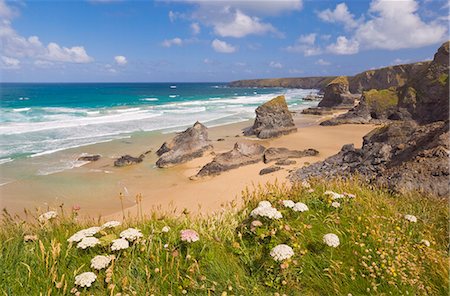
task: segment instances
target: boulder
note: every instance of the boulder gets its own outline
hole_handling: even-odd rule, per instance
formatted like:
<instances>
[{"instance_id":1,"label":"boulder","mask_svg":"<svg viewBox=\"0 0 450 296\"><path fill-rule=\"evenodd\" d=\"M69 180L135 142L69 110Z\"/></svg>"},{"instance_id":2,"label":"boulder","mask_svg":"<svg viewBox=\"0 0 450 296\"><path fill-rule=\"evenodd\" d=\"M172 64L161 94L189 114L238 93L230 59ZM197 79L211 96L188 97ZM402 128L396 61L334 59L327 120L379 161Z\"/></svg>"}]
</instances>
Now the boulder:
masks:
<instances>
[{"instance_id":1,"label":"boulder","mask_svg":"<svg viewBox=\"0 0 450 296\"><path fill-rule=\"evenodd\" d=\"M298 163L294 160L286 159L282 159L277 161L276 160L275 165L281 166L279 165L284 166L292 165Z\"/></svg>"},{"instance_id":2,"label":"boulder","mask_svg":"<svg viewBox=\"0 0 450 296\"><path fill-rule=\"evenodd\" d=\"M240 167L246 165L253 164L262 161L265 148L264 146L258 144L248 143L243 143L239 142L235 144L233 149L227 152L217 155L213 160L213 161L203 166L201 170L197 173L196 177L212 176L217 175L223 172Z\"/></svg>"},{"instance_id":3,"label":"boulder","mask_svg":"<svg viewBox=\"0 0 450 296\"><path fill-rule=\"evenodd\" d=\"M128 155L126 155L121 157L114 162L114 166L118 167L122 167L131 165L139 163L143 161L144 155L140 155L139 157L135 157Z\"/></svg>"},{"instance_id":4,"label":"boulder","mask_svg":"<svg viewBox=\"0 0 450 296\"><path fill-rule=\"evenodd\" d=\"M82 156L78 158L78 161L87 161L91 162L93 161L97 161L99 160L101 156L97 154L98 155L88 155Z\"/></svg>"},{"instance_id":5,"label":"boulder","mask_svg":"<svg viewBox=\"0 0 450 296\"><path fill-rule=\"evenodd\" d=\"M197 121L193 126L178 134L170 142L166 142L160 147L156 153L161 157L157 160L156 164L159 168L168 167L186 162L198 157L203 156L204 152L211 150L213 148L208 137L208 132L206 127Z\"/></svg>"},{"instance_id":6,"label":"boulder","mask_svg":"<svg viewBox=\"0 0 450 296\"><path fill-rule=\"evenodd\" d=\"M354 95L349 92L349 84L347 76L339 76L330 82L326 87L324 93L323 99L319 102L318 107L334 108L339 107L345 107L350 108L354 106L355 100L359 98L359 95Z\"/></svg>"},{"instance_id":7,"label":"boulder","mask_svg":"<svg viewBox=\"0 0 450 296\"><path fill-rule=\"evenodd\" d=\"M267 163L273 161L284 159L293 158L300 158L310 156L315 156L319 153L317 150L313 149L308 149L300 151L298 150L290 150L286 148L268 148L264 153L264 163Z\"/></svg>"},{"instance_id":8,"label":"boulder","mask_svg":"<svg viewBox=\"0 0 450 296\"><path fill-rule=\"evenodd\" d=\"M311 108L303 109L301 113L303 114L314 115L322 115L320 116L327 115L332 115L333 113L333 109L329 108L313 107L309 107Z\"/></svg>"},{"instance_id":9,"label":"boulder","mask_svg":"<svg viewBox=\"0 0 450 296\"><path fill-rule=\"evenodd\" d=\"M264 139L277 137L297 131L291 113L288 109L284 96L279 96L256 108L256 118L252 127L245 130L244 135L248 136L255 135L259 138Z\"/></svg>"},{"instance_id":10,"label":"boulder","mask_svg":"<svg viewBox=\"0 0 450 296\"><path fill-rule=\"evenodd\" d=\"M278 171L282 169L282 167L278 166L271 166L266 168L265 168L260 171L259 174L259 175L263 175L272 173Z\"/></svg>"}]
</instances>

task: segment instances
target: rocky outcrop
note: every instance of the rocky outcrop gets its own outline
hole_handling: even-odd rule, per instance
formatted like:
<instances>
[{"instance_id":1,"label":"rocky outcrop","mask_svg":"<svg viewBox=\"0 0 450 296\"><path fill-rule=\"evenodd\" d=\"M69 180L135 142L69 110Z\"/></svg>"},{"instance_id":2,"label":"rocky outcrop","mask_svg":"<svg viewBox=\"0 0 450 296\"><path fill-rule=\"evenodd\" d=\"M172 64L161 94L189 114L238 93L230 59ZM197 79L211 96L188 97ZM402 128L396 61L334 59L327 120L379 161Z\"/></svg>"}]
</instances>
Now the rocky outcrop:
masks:
<instances>
[{"instance_id":1,"label":"rocky outcrop","mask_svg":"<svg viewBox=\"0 0 450 296\"><path fill-rule=\"evenodd\" d=\"M121 157L114 162L114 166L119 167L129 166L135 164L142 162L145 156L143 155L138 156L140 157L134 157L129 155L125 155Z\"/></svg>"},{"instance_id":2,"label":"rocky outcrop","mask_svg":"<svg viewBox=\"0 0 450 296\"><path fill-rule=\"evenodd\" d=\"M329 82L336 78L333 76L328 77L315 77L293 78L284 78L264 79L242 80L230 82L229 85L231 87L274 87L293 88L312 89L316 89L323 90Z\"/></svg>"},{"instance_id":3,"label":"rocky outcrop","mask_svg":"<svg viewBox=\"0 0 450 296\"><path fill-rule=\"evenodd\" d=\"M319 116L328 115L332 115L333 113L333 109L331 108L309 107L311 108L303 109L301 113L303 114L314 115L321 115Z\"/></svg>"},{"instance_id":4,"label":"rocky outcrop","mask_svg":"<svg viewBox=\"0 0 450 296\"><path fill-rule=\"evenodd\" d=\"M354 174L358 174L370 182L378 185L385 186L395 191L412 190L420 191L428 194L445 197L449 194L448 186L449 170L448 158L449 154L448 131L448 122L442 121L420 126L413 121L394 122L389 125L375 130L364 137L363 148L355 149L353 145L345 145L339 153L322 161L296 171L290 177L292 181L297 181L312 177L349 177Z\"/></svg>"},{"instance_id":5,"label":"rocky outcrop","mask_svg":"<svg viewBox=\"0 0 450 296\"><path fill-rule=\"evenodd\" d=\"M78 161L90 161L88 162L98 161L100 159L101 155L97 155L99 154L95 155L85 155L78 158Z\"/></svg>"},{"instance_id":6,"label":"rocky outcrop","mask_svg":"<svg viewBox=\"0 0 450 296\"><path fill-rule=\"evenodd\" d=\"M260 169L259 175L263 175L272 173L277 171L282 170L282 167L276 166L271 166L266 168L265 168L261 170Z\"/></svg>"},{"instance_id":7,"label":"rocky outcrop","mask_svg":"<svg viewBox=\"0 0 450 296\"><path fill-rule=\"evenodd\" d=\"M253 144L243 143L237 142L232 150L218 155L213 159L213 161L207 164L197 173L196 177L201 177L218 175L223 172L243 166L256 163L262 161L264 152L266 150L264 146L257 144Z\"/></svg>"},{"instance_id":8,"label":"rocky outcrop","mask_svg":"<svg viewBox=\"0 0 450 296\"><path fill-rule=\"evenodd\" d=\"M397 107L398 101L397 89L391 88L389 89L364 91L361 97L361 100L358 105L347 112L329 120L322 122L321 125L330 126L328 125L351 124L368 124L366 123L378 124L393 120L402 120L409 119L410 117L409 113Z\"/></svg>"},{"instance_id":9,"label":"rocky outcrop","mask_svg":"<svg viewBox=\"0 0 450 296\"><path fill-rule=\"evenodd\" d=\"M292 165L298 163L294 160L288 159L282 159L277 161L276 160L275 165L282 166L287 166Z\"/></svg>"},{"instance_id":10,"label":"rocky outcrop","mask_svg":"<svg viewBox=\"0 0 450 296\"><path fill-rule=\"evenodd\" d=\"M252 135L256 135L258 138L265 139L277 137L297 131L291 113L288 109L284 96L279 96L256 108L256 118L252 127L244 131L244 135L248 136Z\"/></svg>"},{"instance_id":11,"label":"rocky outcrop","mask_svg":"<svg viewBox=\"0 0 450 296\"><path fill-rule=\"evenodd\" d=\"M336 78L327 85L324 91L323 99L319 102L318 107L334 108L341 107L346 107L350 108L354 106L356 98L359 98L359 95L355 95L350 93L349 88L349 84L347 76L341 76Z\"/></svg>"},{"instance_id":12,"label":"rocky outcrop","mask_svg":"<svg viewBox=\"0 0 450 296\"><path fill-rule=\"evenodd\" d=\"M168 167L186 162L198 157L202 157L205 152L210 150L213 148L208 138L208 132L206 127L197 121L193 126L175 136L173 140L169 142L165 142L156 153L161 157L157 160L156 164L159 168Z\"/></svg>"},{"instance_id":13,"label":"rocky outcrop","mask_svg":"<svg viewBox=\"0 0 450 296\"><path fill-rule=\"evenodd\" d=\"M268 163L272 161L282 160L283 159L296 158L300 158L310 156L315 156L319 154L318 150L312 149L308 149L300 151L298 150L290 150L286 148L268 148L264 153L264 163Z\"/></svg>"}]
</instances>

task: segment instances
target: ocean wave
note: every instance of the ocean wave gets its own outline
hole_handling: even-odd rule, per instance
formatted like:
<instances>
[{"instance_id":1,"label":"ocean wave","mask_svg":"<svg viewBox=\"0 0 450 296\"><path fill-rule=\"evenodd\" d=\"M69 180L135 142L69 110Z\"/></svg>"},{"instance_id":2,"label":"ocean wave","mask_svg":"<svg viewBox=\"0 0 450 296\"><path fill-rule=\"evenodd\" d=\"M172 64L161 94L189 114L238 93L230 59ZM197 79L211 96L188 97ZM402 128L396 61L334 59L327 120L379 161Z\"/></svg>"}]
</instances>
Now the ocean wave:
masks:
<instances>
[{"instance_id":1,"label":"ocean wave","mask_svg":"<svg viewBox=\"0 0 450 296\"><path fill-rule=\"evenodd\" d=\"M157 101L160 99L156 98L143 98L139 100L143 101Z\"/></svg>"},{"instance_id":2,"label":"ocean wave","mask_svg":"<svg viewBox=\"0 0 450 296\"><path fill-rule=\"evenodd\" d=\"M3 164L10 162L14 161L13 160L12 158L4 158L0 159L0 165Z\"/></svg>"},{"instance_id":3,"label":"ocean wave","mask_svg":"<svg viewBox=\"0 0 450 296\"><path fill-rule=\"evenodd\" d=\"M31 108L17 108L13 109L13 112L25 112L31 110Z\"/></svg>"}]
</instances>

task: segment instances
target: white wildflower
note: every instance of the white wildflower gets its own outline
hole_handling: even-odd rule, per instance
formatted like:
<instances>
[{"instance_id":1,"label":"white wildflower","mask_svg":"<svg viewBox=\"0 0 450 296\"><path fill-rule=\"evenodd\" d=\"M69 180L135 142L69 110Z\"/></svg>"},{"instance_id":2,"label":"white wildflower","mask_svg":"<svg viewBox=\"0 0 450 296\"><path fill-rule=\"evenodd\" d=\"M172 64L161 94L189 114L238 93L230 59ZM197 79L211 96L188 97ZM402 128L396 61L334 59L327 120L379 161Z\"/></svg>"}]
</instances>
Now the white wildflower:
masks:
<instances>
[{"instance_id":1,"label":"white wildflower","mask_svg":"<svg viewBox=\"0 0 450 296\"><path fill-rule=\"evenodd\" d=\"M331 206L335 208L338 208L342 205L340 203L335 201L336 202L332 202L331 205Z\"/></svg>"},{"instance_id":2,"label":"white wildflower","mask_svg":"<svg viewBox=\"0 0 450 296\"><path fill-rule=\"evenodd\" d=\"M85 237L77 244L77 248L85 249L91 247L93 247L100 243L99 239L98 239L94 237Z\"/></svg>"},{"instance_id":3,"label":"white wildflower","mask_svg":"<svg viewBox=\"0 0 450 296\"><path fill-rule=\"evenodd\" d=\"M347 193L345 191L344 196L345 196L351 199L356 198L356 195L355 194Z\"/></svg>"},{"instance_id":4,"label":"white wildflower","mask_svg":"<svg viewBox=\"0 0 450 296\"><path fill-rule=\"evenodd\" d=\"M306 204L299 202L294 205L293 210L297 212L304 212L309 210L309 209Z\"/></svg>"},{"instance_id":5,"label":"white wildflower","mask_svg":"<svg viewBox=\"0 0 450 296\"><path fill-rule=\"evenodd\" d=\"M120 237L124 239L126 239L130 241L133 241L139 238L143 237L143 235L139 229L132 228L128 228L120 233Z\"/></svg>"},{"instance_id":6,"label":"white wildflower","mask_svg":"<svg viewBox=\"0 0 450 296\"><path fill-rule=\"evenodd\" d=\"M66 240L71 243L75 242L79 242L80 241L87 236L83 235L85 234L78 231L80 232L78 232L74 234Z\"/></svg>"},{"instance_id":7,"label":"white wildflower","mask_svg":"<svg viewBox=\"0 0 450 296\"><path fill-rule=\"evenodd\" d=\"M121 239L116 239L112 241L111 250L114 251L121 250L129 248L129 242L127 240L120 238Z\"/></svg>"},{"instance_id":8,"label":"white wildflower","mask_svg":"<svg viewBox=\"0 0 450 296\"><path fill-rule=\"evenodd\" d=\"M405 219L410 222L415 223L417 222L417 217L413 216L415 215L410 215L408 214L404 216L404 220Z\"/></svg>"},{"instance_id":9,"label":"white wildflower","mask_svg":"<svg viewBox=\"0 0 450 296\"><path fill-rule=\"evenodd\" d=\"M428 247L430 247L431 244L430 243L428 240L423 239L419 242L421 243Z\"/></svg>"},{"instance_id":10,"label":"white wildflower","mask_svg":"<svg viewBox=\"0 0 450 296\"><path fill-rule=\"evenodd\" d=\"M75 277L75 285L77 285L81 287L90 287L97 277L93 272L85 272L81 274L80 274Z\"/></svg>"},{"instance_id":11,"label":"white wildflower","mask_svg":"<svg viewBox=\"0 0 450 296\"><path fill-rule=\"evenodd\" d=\"M283 200L282 203L285 207L292 208L295 206L295 202L294 202L291 200Z\"/></svg>"},{"instance_id":12,"label":"white wildflower","mask_svg":"<svg viewBox=\"0 0 450 296\"><path fill-rule=\"evenodd\" d=\"M97 232L101 230L101 228L99 227L89 227L91 228L83 229L81 230L72 235L67 241L70 242L78 242L82 240L82 239L86 237L90 237L97 233Z\"/></svg>"},{"instance_id":13,"label":"white wildflower","mask_svg":"<svg viewBox=\"0 0 450 296\"><path fill-rule=\"evenodd\" d=\"M110 256L96 255L91 261L91 268L93 268L97 270L100 270L105 268L110 264L111 260L112 260Z\"/></svg>"},{"instance_id":14,"label":"white wildflower","mask_svg":"<svg viewBox=\"0 0 450 296\"><path fill-rule=\"evenodd\" d=\"M169 232L171 228L168 226L164 226L161 231L161 232L166 233L168 233Z\"/></svg>"},{"instance_id":15,"label":"white wildflower","mask_svg":"<svg viewBox=\"0 0 450 296\"><path fill-rule=\"evenodd\" d=\"M333 200L343 198L344 196L345 195L341 194L331 191L327 190L329 191L325 191L324 194L325 195L330 195Z\"/></svg>"},{"instance_id":16,"label":"white wildflower","mask_svg":"<svg viewBox=\"0 0 450 296\"><path fill-rule=\"evenodd\" d=\"M268 201L260 201L258 205L258 207L262 207L260 208L267 207L272 207L271 203Z\"/></svg>"},{"instance_id":17,"label":"white wildflower","mask_svg":"<svg viewBox=\"0 0 450 296\"><path fill-rule=\"evenodd\" d=\"M272 256L275 261L283 261L283 260L291 258L294 254L294 253L293 249L289 246L285 244L280 244L275 247L270 251L270 255Z\"/></svg>"},{"instance_id":18,"label":"white wildflower","mask_svg":"<svg viewBox=\"0 0 450 296\"><path fill-rule=\"evenodd\" d=\"M48 211L48 212L41 214L38 218L39 222L43 223L44 222L51 220L57 217L58 215L56 211Z\"/></svg>"},{"instance_id":19,"label":"white wildflower","mask_svg":"<svg viewBox=\"0 0 450 296\"><path fill-rule=\"evenodd\" d=\"M100 227L92 227L88 228L80 231L86 236L92 236L99 232L102 228Z\"/></svg>"},{"instance_id":20,"label":"white wildflower","mask_svg":"<svg viewBox=\"0 0 450 296\"><path fill-rule=\"evenodd\" d=\"M109 228L114 228L121 225L121 222L113 220L114 221L109 221L105 223L101 226L102 229Z\"/></svg>"},{"instance_id":21,"label":"white wildflower","mask_svg":"<svg viewBox=\"0 0 450 296\"><path fill-rule=\"evenodd\" d=\"M262 217L266 217L270 219L280 219L282 218L282 214L276 209L272 207L261 207L259 206L253 210L250 214L253 217L261 216Z\"/></svg>"},{"instance_id":22,"label":"white wildflower","mask_svg":"<svg viewBox=\"0 0 450 296\"><path fill-rule=\"evenodd\" d=\"M323 242L327 245L331 247L332 247L336 248L340 243L338 236L332 233L329 233L323 236Z\"/></svg>"}]
</instances>

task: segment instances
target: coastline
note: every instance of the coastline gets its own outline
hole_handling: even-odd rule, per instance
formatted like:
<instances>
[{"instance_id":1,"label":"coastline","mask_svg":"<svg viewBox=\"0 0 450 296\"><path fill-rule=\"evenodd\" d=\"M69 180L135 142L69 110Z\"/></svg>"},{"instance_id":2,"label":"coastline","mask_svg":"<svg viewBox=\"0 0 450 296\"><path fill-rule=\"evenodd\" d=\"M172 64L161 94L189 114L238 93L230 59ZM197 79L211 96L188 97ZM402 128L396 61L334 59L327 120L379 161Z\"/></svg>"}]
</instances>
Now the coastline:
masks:
<instances>
[{"instance_id":1,"label":"coastline","mask_svg":"<svg viewBox=\"0 0 450 296\"><path fill-rule=\"evenodd\" d=\"M154 211L170 213L177 215L186 210L194 214L209 214L220 211L228 204L239 201L241 190L269 182L287 183L289 170L322 160L338 152L343 144L354 143L358 148L362 143L362 137L373 129L374 125L348 125L327 127L319 126L319 122L328 118L294 113L294 120L299 130L295 133L271 140L262 140L252 137L241 136L242 129L251 125L253 120L208 128L215 155L230 150L236 141L256 141L266 147L282 147L298 150L313 148L319 151L319 156L296 159L297 164L286 166L282 170L262 176L258 175L260 170L271 165L262 162L232 170L217 176L193 181L188 179L215 156L209 154L172 168L161 169L154 167L157 157L155 152L163 142L172 138L175 133L148 132L136 133L129 138L72 149L64 152L75 155L88 154L101 154L102 158L98 161L58 173L42 176L36 176L1 186L2 206L13 214L23 215L23 209L51 209L63 205L67 209L75 205L82 207L79 213L82 218L99 216L118 219L122 218L122 207L119 193L123 193L124 216L137 216L136 194L141 194L143 198L140 207L145 215ZM117 168L113 166L114 159L126 154L136 156L151 150L142 163L127 167Z\"/></svg>"}]
</instances>

